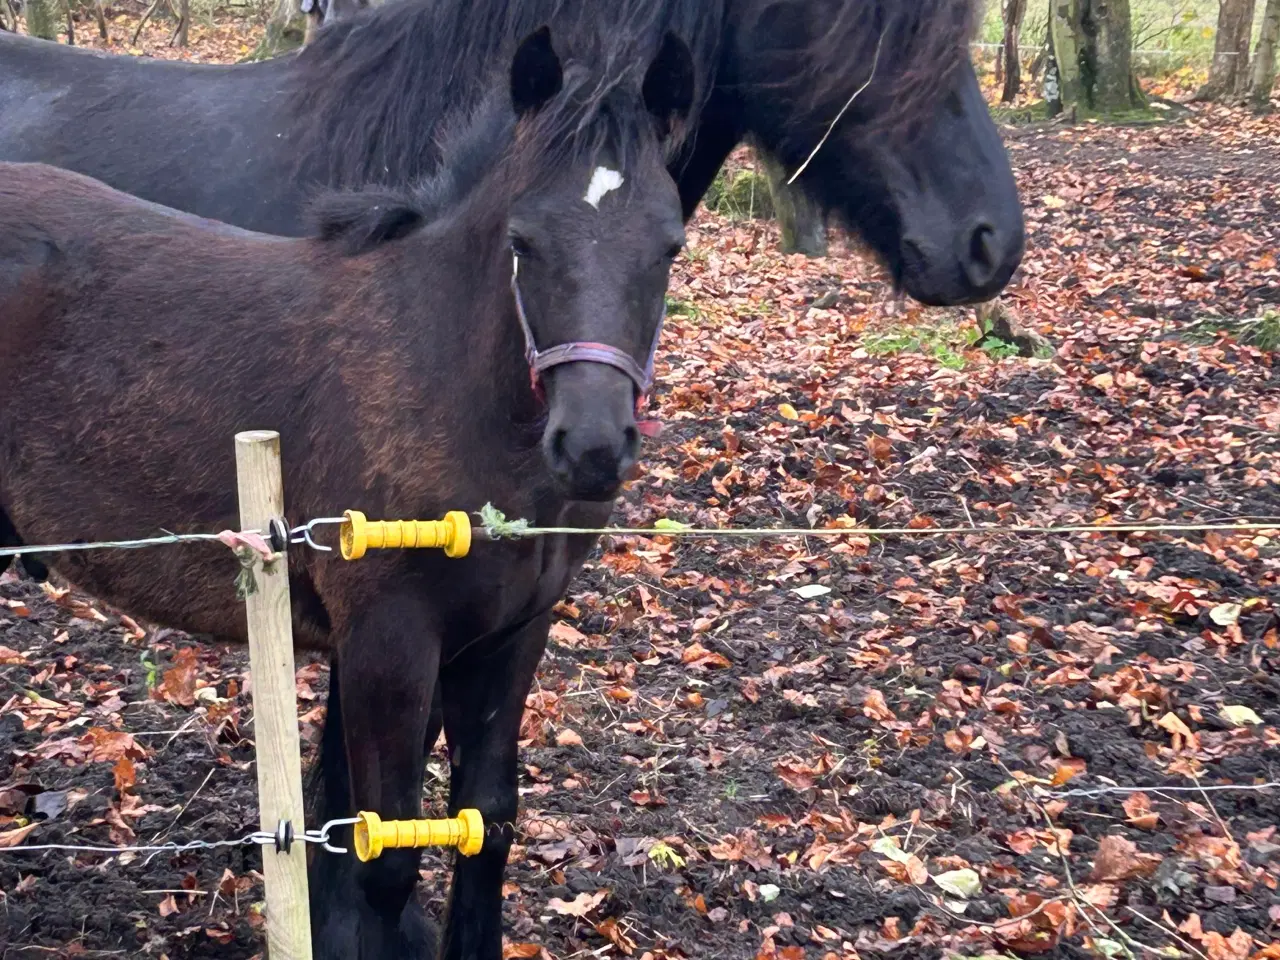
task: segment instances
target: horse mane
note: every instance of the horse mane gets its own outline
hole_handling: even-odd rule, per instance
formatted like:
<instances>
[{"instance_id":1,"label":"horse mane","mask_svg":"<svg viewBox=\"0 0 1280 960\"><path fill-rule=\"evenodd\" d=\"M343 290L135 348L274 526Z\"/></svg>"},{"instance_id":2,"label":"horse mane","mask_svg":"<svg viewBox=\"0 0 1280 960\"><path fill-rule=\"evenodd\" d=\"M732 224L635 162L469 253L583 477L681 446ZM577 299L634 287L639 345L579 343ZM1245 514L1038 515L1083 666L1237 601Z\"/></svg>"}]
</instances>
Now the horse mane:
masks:
<instances>
[{"instance_id":1,"label":"horse mane","mask_svg":"<svg viewBox=\"0 0 1280 960\"><path fill-rule=\"evenodd\" d=\"M826 130L800 129L797 125L818 116L834 121L846 108L845 120L857 122L866 129L909 138L918 126L928 122L952 84L954 71L969 61L969 43L978 24L978 0L815 0L755 0L742 34L759 36L767 51L770 38L788 32L777 27L796 11L805 19L796 46L776 46L766 54L771 82L753 84L778 89L795 108L787 116L794 136L810 144ZM743 91L750 97L751 84Z\"/></svg>"},{"instance_id":2,"label":"horse mane","mask_svg":"<svg viewBox=\"0 0 1280 960\"><path fill-rule=\"evenodd\" d=\"M490 89L507 89L506 67L517 43L541 25L550 25L556 51L594 49L593 63L603 65L602 75L623 79L643 72L669 30L691 49L697 69L697 87L692 117L696 117L714 82L725 0L467 0L392 0L325 26L294 59L287 88L292 115L306 119L296 131L300 174L345 188L368 183L409 183L437 170L444 156L440 142L431 132L463 105L472 105Z\"/></svg>"},{"instance_id":3,"label":"horse mane","mask_svg":"<svg viewBox=\"0 0 1280 960\"><path fill-rule=\"evenodd\" d=\"M359 255L467 211L471 217L504 214L516 193L535 189L569 169L597 163L601 151L610 150L610 160L626 170L649 158L662 166L679 148L681 129L670 127L660 141L656 122L642 101L639 77L630 69L597 68L594 56L586 57L591 66L570 54L565 64L563 87L548 104L518 124L505 86L489 92L476 108L447 122L438 139L439 168L407 187L371 184L325 191L307 207L312 235L323 242L336 244L344 256Z\"/></svg>"}]
</instances>

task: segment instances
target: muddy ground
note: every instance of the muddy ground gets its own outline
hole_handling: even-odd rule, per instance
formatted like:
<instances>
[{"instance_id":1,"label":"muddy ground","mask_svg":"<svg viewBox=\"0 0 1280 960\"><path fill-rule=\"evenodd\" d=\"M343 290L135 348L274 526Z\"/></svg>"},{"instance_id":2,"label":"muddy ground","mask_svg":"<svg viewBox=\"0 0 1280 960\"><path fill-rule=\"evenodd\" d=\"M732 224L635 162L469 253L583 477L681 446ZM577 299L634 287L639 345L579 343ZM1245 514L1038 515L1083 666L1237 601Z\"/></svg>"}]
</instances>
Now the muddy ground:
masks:
<instances>
[{"instance_id":1,"label":"muddy ground","mask_svg":"<svg viewBox=\"0 0 1280 960\"><path fill-rule=\"evenodd\" d=\"M1166 948L1217 960L1255 956L1280 936L1280 789L1212 790L1280 782L1280 645L1276 642L1280 539L1256 532L1226 535L844 537L742 542L628 538L605 543L572 588L528 709L521 790L525 822L508 874L506 923L511 956L787 957L936 957L948 952L1074 957ZM1029 256L1005 301L1055 346L1051 359L1003 358L971 345L972 310L931 311L893 300L878 272L840 240L826 261L779 257L773 227L699 215L675 285L657 403L668 430L654 443L617 519L636 525L664 517L701 524L828 526L842 516L879 527L1276 518L1280 365L1237 334L1187 339L1204 317L1254 319L1280 307L1280 125L1209 109L1169 128L1015 130L1008 140L1028 204ZM234 839L257 824L245 653L123 620L99 603L9 575L0 580L0 838L36 823L20 842L105 844ZM147 954L172 958L248 958L262 951L259 853L226 848L155 857L0 853L0 959ZM300 662L299 709L309 757L322 712L325 665ZM422 897L437 912L445 895L447 863L424 856ZM426 788L432 809L442 810L444 766L437 755ZM947 893L935 878L974 870L976 886ZM1143 787L1142 793L1080 794L1111 787ZM795 590L809 584L829 589L807 600Z\"/></svg>"}]
</instances>

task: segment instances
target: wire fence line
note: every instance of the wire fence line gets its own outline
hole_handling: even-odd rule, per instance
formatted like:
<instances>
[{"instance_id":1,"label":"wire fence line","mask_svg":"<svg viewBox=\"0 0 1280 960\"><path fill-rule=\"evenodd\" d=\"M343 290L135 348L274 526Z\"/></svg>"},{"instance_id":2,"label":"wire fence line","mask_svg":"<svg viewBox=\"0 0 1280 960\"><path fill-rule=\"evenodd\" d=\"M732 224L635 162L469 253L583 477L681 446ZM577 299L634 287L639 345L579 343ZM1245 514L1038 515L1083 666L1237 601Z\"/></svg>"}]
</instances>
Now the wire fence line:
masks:
<instances>
[{"instance_id":1,"label":"wire fence line","mask_svg":"<svg viewBox=\"0 0 1280 960\"><path fill-rule=\"evenodd\" d=\"M487 539L494 540L561 535L732 538L807 537L924 537L974 535L997 536L1050 536L1088 534L1217 532L1227 534L1280 530L1280 519L1225 523L1013 525L971 525L944 527L790 527L768 528L727 527L699 527L667 520L648 527L609 526L597 528L561 526L537 527L522 519L510 520L489 506L485 508L475 529ZM266 547L261 530L179 534L167 532L159 536L120 540L0 547L0 557L110 549L128 550L194 542L221 542L235 549L248 545L262 552ZM311 524L288 528L290 542L305 543L317 549L327 550L310 539ZM325 522L336 522L335 518L325 518Z\"/></svg>"},{"instance_id":2,"label":"wire fence line","mask_svg":"<svg viewBox=\"0 0 1280 960\"><path fill-rule=\"evenodd\" d=\"M135 549L188 542L220 540L221 534L199 533L184 534L166 533L159 536L138 539L10 547L0 548L0 557L9 557L34 554L105 549Z\"/></svg>"}]
</instances>

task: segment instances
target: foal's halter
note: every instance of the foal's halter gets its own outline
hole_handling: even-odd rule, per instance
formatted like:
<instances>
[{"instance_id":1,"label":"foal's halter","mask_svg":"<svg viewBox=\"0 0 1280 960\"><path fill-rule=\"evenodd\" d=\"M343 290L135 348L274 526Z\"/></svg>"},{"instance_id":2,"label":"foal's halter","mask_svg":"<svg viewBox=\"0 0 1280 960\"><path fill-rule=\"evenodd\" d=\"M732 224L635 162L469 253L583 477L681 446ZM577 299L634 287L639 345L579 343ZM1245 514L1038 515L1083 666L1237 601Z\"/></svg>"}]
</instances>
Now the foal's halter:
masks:
<instances>
[{"instance_id":1,"label":"foal's halter","mask_svg":"<svg viewBox=\"0 0 1280 960\"><path fill-rule=\"evenodd\" d=\"M542 395L541 381L544 371L560 365L576 362L591 362L611 366L627 375L637 388L636 413L638 417L647 405L648 394L653 382L655 358L665 319L666 308L664 296L663 306L649 351L645 366L641 368L629 353L608 344L586 341L575 341L557 345L542 351L537 348L535 337L527 319L518 283L519 256L513 256L513 269L511 283L518 316L526 343L526 359L529 365L533 390L538 396Z\"/></svg>"}]
</instances>

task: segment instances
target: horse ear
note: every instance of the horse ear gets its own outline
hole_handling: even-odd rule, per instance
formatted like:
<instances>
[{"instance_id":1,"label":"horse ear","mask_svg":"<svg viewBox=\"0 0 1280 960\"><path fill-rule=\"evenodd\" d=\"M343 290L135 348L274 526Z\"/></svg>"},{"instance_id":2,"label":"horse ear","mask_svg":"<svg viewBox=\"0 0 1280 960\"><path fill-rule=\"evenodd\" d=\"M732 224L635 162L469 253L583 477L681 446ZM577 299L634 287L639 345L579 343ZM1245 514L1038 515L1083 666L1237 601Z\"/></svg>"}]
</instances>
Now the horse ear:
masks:
<instances>
[{"instance_id":1,"label":"horse ear","mask_svg":"<svg viewBox=\"0 0 1280 960\"><path fill-rule=\"evenodd\" d=\"M695 66L692 53L688 45L673 33L667 31L657 54L647 70L641 91L646 107L666 131L672 124L686 119L693 105L695 89Z\"/></svg>"},{"instance_id":2,"label":"horse ear","mask_svg":"<svg viewBox=\"0 0 1280 960\"><path fill-rule=\"evenodd\" d=\"M324 242L339 244L344 256L355 256L412 233L424 224L424 215L406 195L374 190L324 194L312 204L310 211L315 235Z\"/></svg>"},{"instance_id":3,"label":"horse ear","mask_svg":"<svg viewBox=\"0 0 1280 960\"><path fill-rule=\"evenodd\" d=\"M544 25L524 39L517 48L512 62L510 80L512 103L517 116L522 117L538 110L559 93L563 86L563 72L560 60L552 45L550 28Z\"/></svg>"}]
</instances>

